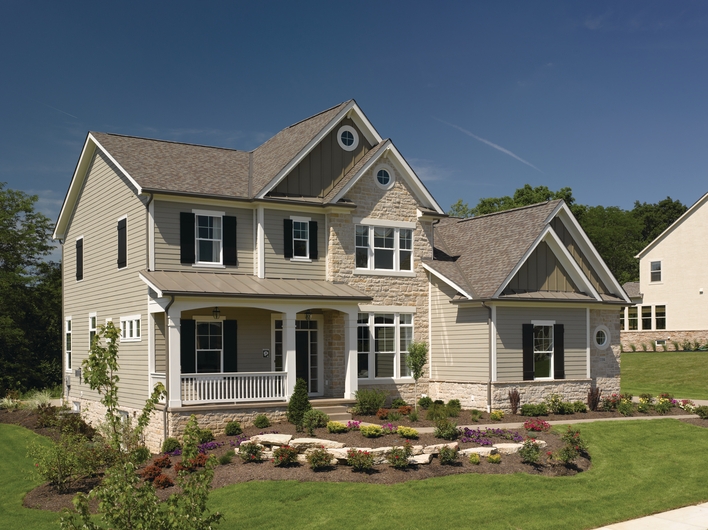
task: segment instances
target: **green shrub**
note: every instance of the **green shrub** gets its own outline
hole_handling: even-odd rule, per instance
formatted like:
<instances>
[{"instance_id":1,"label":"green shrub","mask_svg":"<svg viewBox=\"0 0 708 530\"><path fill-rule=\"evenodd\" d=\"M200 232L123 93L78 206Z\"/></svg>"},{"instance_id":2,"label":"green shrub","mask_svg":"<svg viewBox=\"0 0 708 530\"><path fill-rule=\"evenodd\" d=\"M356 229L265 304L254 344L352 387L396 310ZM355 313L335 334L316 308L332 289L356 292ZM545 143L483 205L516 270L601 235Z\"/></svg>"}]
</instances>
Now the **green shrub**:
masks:
<instances>
[{"instance_id":1,"label":"green shrub","mask_svg":"<svg viewBox=\"0 0 708 530\"><path fill-rule=\"evenodd\" d=\"M630 348L632 352L636 352L636 345L632 343L631 345L630 343Z\"/></svg>"},{"instance_id":2,"label":"green shrub","mask_svg":"<svg viewBox=\"0 0 708 530\"><path fill-rule=\"evenodd\" d=\"M633 402L629 401L622 400L617 407L618 412L624 416L632 416L634 409Z\"/></svg>"},{"instance_id":3,"label":"green shrub","mask_svg":"<svg viewBox=\"0 0 708 530\"><path fill-rule=\"evenodd\" d=\"M469 460L470 464L475 465L479 465L481 460L479 454L477 453L470 453L469 458Z\"/></svg>"},{"instance_id":4,"label":"green shrub","mask_svg":"<svg viewBox=\"0 0 708 530\"><path fill-rule=\"evenodd\" d=\"M80 414L60 410L58 414L58 422L56 426L60 432L65 433L81 435L89 439L93 439L96 433L96 430L85 422L82 418Z\"/></svg>"},{"instance_id":5,"label":"green shrub","mask_svg":"<svg viewBox=\"0 0 708 530\"><path fill-rule=\"evenodd\" d=\"M134 449L131 453L131 461L138 466L142 465L150 459L152 455L150 451L147 447L143 446L139 446L138 448Z\"/></svg>"},{"instance_id":6,"label":"green shrub","mask_svg":"<svg viewBox=\"0 0 708 530\"><path fill-rule=\"evenodd\" d=\"M557 410L556 414L561 415L565 415L572 414L575 412L575 408L573 403L567 402L561 402L557 408Z\"/></svg>"},{"instance_id":7,"label":"green shrub","mask_svg":"<svg viewBox=\"0 0 708 530\"><path fill-rule=\"evenodd\" d=\"M46 444L41 444L34 442L28 447L28 457L35 462L34 472L60 492L66 491L69 485L82 476L84 471L82 459L82 450L88 441L83 436L65 433L61 435L59 441Z\"/></svg>"},{"instance_id":8,"label":"green shrub","mask_svg":"<svg viewBox=\"0 0 708 530\"><path fill-rule=\"evenodd\" d=\"M578 451L587 452L587 444L585 440L581 437L580 430L571 426L568 426L567 430L561 437L561 439L565 444L570 445Z\"/></svg>"},{"instance_id":9,"label":"green shrub","mask_svg":"<svg viewBox=\"0 0 708 530\"><path fill-rule=\"evenodd\" d=\"M403 426L399 426L397 429L397 434L403 438L408 439L418 439L419 435L417 430L409 427Z\"/></svg>"},{"instance_id":10,"label":"green shrub","mask_svg":"<svg viewBox=\"0 0 708 530\"><path fill-rule=\"evenodd\" d=\"M462 408L461 403L459 399L450 399L446 405L448 411L455 411L460 412Z\"/></svg>"},{"instance_id":11,"label":"green shrub","mask_svg":"<svg viewBox=\"0 0 708 530\"><path fill-rule=\"evenodd\" d=\"M414 409L409 413L408 417L411 422L416 422L419 420L419 416L417 411Z\"/></svg>"},{"instance_id":12,"label":"green shrub","mask_svg":"<svg viewBox=\"0 0 708 530\"><path fill-rule=\"evenodd\" d=\"M307 454L307 461L311 469L316 471L332 467L332 455L328 453L326 449L322 448L314 449Z\"/></svg>"},{"instance_id":13,"label":"green shrub","mask_svg":"<svg viewBox=\"0 0 708 530\"><path fill-rule=\"evenodd\" d=\"M314 436L314 429L326 427L329 421L329 416L321 410L311 409L303 414L303 427L307 432L309 436Z\"/></svg>"},{"instance_id":14,"label":"green shrub","mask_svg":"<svg viewBox=\"0 0 708 530\"><path fill-rule=\"evenodd\" d=\"M245 462L262 462L262 449L260 445L256 443L252 442L242 443L239 447L239 455L241 459Z\"/></svg>"},{"instance_id":15,"label":"green shrub","mask_svg":"<svg viewBox=\"0 0 708 530\"><path fill-rule=\"evenodd\" d=\"M212 431L209 429L200 429L199 432L198 436L199 444L202 444L210 442L214 440L215 438Z\"/></svg>"},{"instance_id":16,"label":"green shrub","mask_svg":"<svg viewBox=\"0 0 708 530\"><path fill-rule=\"evenodd\" d=\"M521 416L544 416L548 415L548 409L545 403L539 404L525 404L521 406Z\"/></svg>"},{"instance_id":17,"label":"green shrub","mask_svg":"<svg viewBox=\"0 0 708 530\"><path fill-rule=\"evenodd\" d=\"M271 426L270 420L268 418L265 414L260 414L255 417L255 418L253 422L253 425L258 428L266 428Z\"/></svg>"},{"instance_id":18,"label":"green shrub","mask_svg":"<svg viewBox=\"0 0 708 530\"><path fill-rule=\"evenodd\" d=\"M287 414L287 418L290 423L296 426L296 429L299 433L302 429L303 415L312 408L308 396L307 383L303 378L298 378L292 395L288 404Z\"/></svg>"},{"instance_id":19,"label":"green shrub","mask_svg":"<svg viewBox=\"0 0 708 530\"><path fill-rule=\"evenodd\" d=\"M362 451L351 448L347 454L347 464L352 467L354 471L368 471L372 469L374 464L374 458L372 454L367 451Z\"/></svg>"},{"instance_id":20,"label":"green shrub","mask_svg":"<svg viewBox=\"0 0 708 530\"><path fill-rule=\"evenodd\" d=\"M391 410L388 414L388 418L386 418L390 421L398 421L400 420L402 416L400 412Z\"/></svg>"},{"instance_id":21,"label":"green shrub","mask_svg":"<svg viewBox=\"0 0 708 530\"><path fill-rule=\"evenodd\" d=\"M470 412L471 419L473 422L477 422L481 419L483 415L482 411L481 411L477 409L471 409Z\"/></svg>"},{"instance_id":22,"label":"green shrub","mask_svg":"<svg viewBox=\"0 0 708 530\"><path fill-rule=\"evenodd\" d=\"M581 401L576 401L572 403L573 411L573 412L578 413L587 413L587 408L586 404Z\"/></svg>"},{"instance_id":23,"label":"green shrub","mask_svg":"<svg viewBox=\"0 0 708 530\"><path fill-rule=\"evenodd\" d=\"M548 411L553 414L557 414L563 402L562 396L557 393L552 393L545 398L545 402L547 406Z\"/></svg>"},{"instance_id":24,"label":"green shrub","mask_svg":"<svg viewBox=\"0 0 708 530\"><path fill-rule=\"evenodd\" d=\"M243 430L239 421L229 421L225 427L225 434L228 436L236 436L242 434Z\"/></svg>"},{"instance_id":25,"label":"green shrub","mask_svg":"<svg viewBox=\"0 0 708 530\"><path fill-rule=\"evenodd\" d=\"M573 446L569 445L565 445L560 449L552 454L551 458L555 461L567 465L572 464L576 460L579 455L577 450Z\"/></svg>"},{"instance_id":26,"label":"green shrub","mask_svg":"<svg viewBox=\"0 0 708 530\"><path fill-rule=\"evenodd\" d=\"M500 464L501 462L501 455L497 453L495 454L490 454L487 458L488 462L491 464Z\"/></svg>"},{"instance_id":27,"label":"green shrub","mask_svg":"<svg viewBox=\"0 0 708 530\"><path fill-rule=\"evenodd\" d=\"M504 418L504 414L503 411L499 410L495 410L490 413L490 419L493 421L500 421Z\"/></svg>"},{"instance_id":28,"label":"green shrub","mask_svg":"<svg viewBox=\"0 0 708 530\"><path fill-rule=\"evenodd\" d=\"M434 430L434 436L437 438L441 438L447 440L453 440L457 439L460 433L455 422L452 422L446 418L436 421L436 426Z\"/></svg>"},{"instance_id":29,"label":"green shrub","mask_svg":"<svg viewBox=\"0 0 708 530\"><path fill-rule=\"evenodd\" d=\"M650 393L643 393L641 394L640 395L640 403L644 403L651 404L654 402L654 398L652 394Z\"/></svg>"},{"instance_id":30,"label":"green shrub","mask_svg":"<svg viewBox=\"0 0 708 530\"><path fill-rule=\"evenodd\" d=\"M649 403L641 402L637 405L637 411L641 413L647 413L651 410L652 406Z\"/></svg>"},{"instance_id":31,"label":"green shrub","mask_svg":"<svg viewBox=\"0 0 708 530\"><path fill-rule=\"evenodd\" d=\"M384 432L380 426L376 425L368 425L360 427L360 431L363 436L369 438L375 438L383 436Z\"/></svg>"},{"instance_id":32,"label":"green shrub","mask_svg":"<svg viewBox=\"0 0 708 530\"><path fill-rule=\"evenodd\" d=\"M179 441L176 438L170 437L165 439L161 447L162 453L171 453L179 449L181 450L182 447Z\"/></svg>"},{"instance_id":33,"label":"green shrub","mask_svg":"<svg viewBox=\"0 0 708 530\"><path fill-rule=\"evenodd\" d=\"M441 465L451 465L457 462L459 457L459 453L457 449L445 446L441 447L438 455L439 459Z\"/></svg>"},{"instance_id":34,"label":"green shrub","mask_svg":"<svg viewBox=\"0 0 708 530\"><path fill-rule=\"evenodd\" d=\"M705 420L708 419L708 406L699 406L694 409L694 413L697 414L700 418Z\"/></svg>"},{"instance_id":35,"label":"green shrub","mask_svg":"<svg viewBox=\"0 0 708 530\"><path fill-rule=\"evenodd\" d=\"M435 421L448 418L448 413L447 409L444 404L434 403L428 407L426 414L426 419L431 421Z\"/></svg>"},{"instance_id":36,"label":"green shrub","mask_svg":"<svg viewBox=\"0 0 708 530\"><path fill-rule=\"evenodd\" d=\"M407 403L403 399L399 397L392 400L391 407L392 408L398 408L403 406L407 406Z\"/></svg>"},{"instance_id":37,"label":"green shrub","mask_svg":"<svg viewBox=\"0 0 708 530\"><path fill-rule=\"evenodd\" d=\"M327 422L328 433L337 434L345 433L349 431L348 427L344 424L340 422L334 421Z\"/></svg>"},{"instance_id":38,"label":"green shrub","mask_svg":"<svg viewBox=\"0 0 708 530\"><path fill-rule=\"evenodd\" d=\"M539 444L535 440L531 439L527 439L523 444L522 448L519 450L519 454L521 457L523 462L533 464L537 464L540 460L541 450Z\"/></svg>"},{"instance_id":39,"label":"green shrub","mask_svg":"<svg viewBox=\"0 0 708 530\"><path fill-rule=\"evenodd\" d=\"M421 397L418 401L418 405L422 408L427 409L433 404L433 400L429 397L427 396L423 396L425 397Z\"/></svg>"},{"instance_id":40,"label":"green shrub","mask_svg":"<svg viewBox=\"0 0 708 530\"><path fill-rule=\"evenodd\" d=\"M356 403L354 407L357 414L364 415L375 415L379 409L383 408L387 397L387 392L380 389L360 389L355 394Z\"/></svg>"},{"instance_id":41,"label":"green shrub","mask_svg":"<svg viewBox=\"0 0 708 530\"><path fill-rule=\"evenodd\" d=\"M285 445L287 446L281 446L275 449L273 453L273 462L275 466L282 467L286 467L297 463L298 454L298 450L292 447Z\"/></svg>"},{"instance_id":42,"label":"green shrub","mask_svg":"<svg viewBox=\"0 0 708 530\"><path fill-rule=\"evenodd\" d=\"M671 401L665 398L659 398L655 404L654 403L654 408L656 412L663 415L668 413L672 409L672 405Z\"/></svg>"},{"instance_id":43,"label":"green shrub","mask_svg":"<svg viewBox=\"0 0 708 530\"><path fill-rule=\"evenodd\" d=\"M224 454L219 457L218 461L220 465L227 465L231 463L232 459L235 455L235 451L233 450L229 450Z\"/></svg>"},{"instance_id":44,"label":"green shrub","mask_svg":"<svg viewBox=\"0 0 708 530\"><path fill-rule=\"evenodd\" d=\"M407 442L401 447L394 446L391 450L386 453L386 458L390 465L396 469L405 469L409 467L408 457L412 455L412 449L410 444Z\"/></svg>"}]
</instances>

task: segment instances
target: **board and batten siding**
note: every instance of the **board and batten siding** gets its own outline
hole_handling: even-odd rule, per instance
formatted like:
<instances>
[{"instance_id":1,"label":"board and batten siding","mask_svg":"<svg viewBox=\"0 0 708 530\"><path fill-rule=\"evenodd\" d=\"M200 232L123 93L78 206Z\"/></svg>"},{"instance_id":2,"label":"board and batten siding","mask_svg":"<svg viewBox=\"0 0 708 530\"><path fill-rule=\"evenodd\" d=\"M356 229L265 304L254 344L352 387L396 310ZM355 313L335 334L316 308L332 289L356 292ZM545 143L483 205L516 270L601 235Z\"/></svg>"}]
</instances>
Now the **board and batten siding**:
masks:
<instances>
[{"instance_id":1,"label":"board and batten siding","mask_svg":"<svg viewBox=\"0 0 708 530\"><path fill-rule=\"evenodd\" d=\"M154 203L155 244L155 267L158 271L162 269L175 270L194 270L199 268L189 264L180 264L180 212L190 212L194 209L223 212L227 216L235 216L237 220L237 252L238 266L225 266L226 271L253 273L253 261L254 257L253 244L253 210L240 208L208 205L203 205L193 202L175 202L156 199Z\"/></svg>"},{"instance_id":2,"label":"board and batten siding","mask_svg":"<svg viewBox=\"0 0 708 530\"><path fill-rule=\"evenodd\" d=\"M504 290L505 294L520 292L550 291L559 292L580 292L551 249L545 242L541 242L512 279Z\"/></svg>"},{"instance_id":3,"label":"board and batten siding","mask_svg":"<svg viewBox=\"0 0 708 530\"><path fill-rule=\"evenodd\" d=\"M497 347L497 381L519 381L523 379L522 338L522 324L540 320L553 321L564 326L565 375L565 379L585 379L587 374L586 368L587 356L586 309L580 308L546 308L538 306L536 307L497 307L496 312Z\"/></svg>"},{"instance_id":4,"label":"board and batten siding","mask_svg":"<svg viewBox=\"0 0 708 530\"><path fill-rule=\"evenodd\" d=\"M226 320L235 320L237 324L237 366L238 372L264 372L271 371L271 360L273 354L271 340L272 321L270 311L252 308L236 308L220 307L221 317ZM213 308L210 306L204 309L199 309L182 312L182 318L192 318L201 316L207 321L212 319L211 312ZM271 357L263 357L263 349L271 349Z\"/></svg>"},{"instance_id":5,"label":"board and batten siding","mask_svg":"<svg viewBox=\"0 0 708 530\"><path fill-rule=\"evenodd\" d=\"M560 218L556 217L551 222L551 226L585 274L588 278L595 289L602 294L611 294L609 289L605 285L587 258L580 249L577 243L566 228L563 222Z\"/></svg>"},{"instance_id":6,"label":"board and batten siding","mask_svg":"<svg viewBox=\"0 0 708 530\"><path fill-rule=\"evenodd\" d=\"M265 276L269 278L288 278L324 280L326 276L327 233L325 215L308 213L296 214L283 210L271 210L265 209L264 214L265 244ZM318 258L310 262L293 260L284 257L284 234L283 219L289 219L292 215L308 218L318 223Z\"/></svg>"},{"instance_id":7,"label":"board and batten siding","mask_svg":"<svg viewBox=\"0 0 708 530\"><path fill-rule=\"evenodd\" d=\"M128 407L141 408L148 396L148 361L147 286L138 278L138 271L146 269L147 214L144 200L136 195L136 190L101 151L97 151L87 171L87 175L70 221L63 247L63 264L64 318L72 316L72 366L70 399L79 399L83 391L83 398L97 399L98 395L92 391L72 373L89 354L89 314L96 312L98 326L110 319L119 328L121 316L141 315L141 341L120 343L119 350L120 404ZM117 267L118 247L117 222L122 216L127 216L127 266L121 269ZM83 250L83 280L77 283L75 273L75 241L80 236L84 237Z\"/></svg>"},{"instance_id":8,"label":"board and batten siding","mask_svg":"<svg viewBox=\"0 0 708 530\"><path fill-rule=\"evenodd\" d=\"M434 276L431 279L431 351L432 379L455 381L489 381L489 328L488 323L489 311L482 307L463 307L449 303L457 291Z\"/></svg>"}]
</instances>

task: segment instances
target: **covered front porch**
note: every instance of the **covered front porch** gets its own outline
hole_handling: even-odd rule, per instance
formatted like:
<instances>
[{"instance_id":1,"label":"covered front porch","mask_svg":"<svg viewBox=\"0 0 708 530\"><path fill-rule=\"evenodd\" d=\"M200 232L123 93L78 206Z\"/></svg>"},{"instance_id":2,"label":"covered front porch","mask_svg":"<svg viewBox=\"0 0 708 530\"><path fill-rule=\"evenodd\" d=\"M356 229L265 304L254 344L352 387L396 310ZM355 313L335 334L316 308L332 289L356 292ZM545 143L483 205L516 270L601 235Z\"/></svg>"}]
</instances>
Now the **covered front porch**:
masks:
<instances>
[{"instance_id":1,"label":"covered front porch","mask_svg":"<svg viewBox=\"0 0 708 530\"><path fill-rule=\"evenodd\" d=\"M288 280L260 280L251 276L209 273L143 272L141 276L151 288L149 307L150 367L151 386L163 381L168 391L167 404L169 408L201 405L287 402L292 394L297 377L306 380L311 398L353 399L357 388L357 329L358 303L369 299L348 286L316 281ZM205 292L216 281L221 292ZM253 297L254 288L260 291L261 297ZM196 280L210 284L196 286Z\"/></svg>"}]
</instances>

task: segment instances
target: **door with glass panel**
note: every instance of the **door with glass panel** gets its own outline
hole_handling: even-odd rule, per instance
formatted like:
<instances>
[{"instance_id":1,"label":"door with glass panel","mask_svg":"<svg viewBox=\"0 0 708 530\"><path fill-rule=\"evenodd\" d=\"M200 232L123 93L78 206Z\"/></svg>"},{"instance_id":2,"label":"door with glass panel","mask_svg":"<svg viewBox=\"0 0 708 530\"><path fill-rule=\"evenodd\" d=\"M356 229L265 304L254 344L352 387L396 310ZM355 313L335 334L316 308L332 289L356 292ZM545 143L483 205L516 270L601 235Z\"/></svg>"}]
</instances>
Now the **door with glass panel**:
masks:
<instances>
[{"instance_id":1,"label":"door with glass panel","mask_svg":"<svg viewBox=\"0 0 708 530\"><path fill-rule=\"evenodd\" d=\"M322 319L318 316L313 316L309 319L296 319L295 341L296 359L296 378L303 378L308 383L308 393L313 396L319 396L324 394L323 381L322 348L320 331L322 326ZM273 343L274 347L273 364L274 371L279 372L283 371L285 362L283 346L283 321L278 319L274 321L274 332Z\"/></svg>"}]
</instances>

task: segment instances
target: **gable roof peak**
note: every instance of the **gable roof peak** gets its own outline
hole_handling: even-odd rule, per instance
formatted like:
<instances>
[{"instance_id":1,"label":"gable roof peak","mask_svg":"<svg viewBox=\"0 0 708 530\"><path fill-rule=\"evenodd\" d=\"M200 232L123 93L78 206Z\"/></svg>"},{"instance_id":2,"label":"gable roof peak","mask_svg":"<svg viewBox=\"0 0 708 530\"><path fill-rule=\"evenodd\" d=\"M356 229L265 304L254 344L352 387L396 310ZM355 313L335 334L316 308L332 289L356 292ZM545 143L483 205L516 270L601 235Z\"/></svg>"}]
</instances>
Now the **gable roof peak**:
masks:
<instances>
[{"instance_id":1,"label":"gable roof peak","mask_svg":"<svg viewBox=\"0 0 708 530\"><path fill-rule=\"evenodd\" d=\"M559 203L564 201L561 199L554 199L556 200L551 200L518 207L510 209L493 212L486 214L464 218L456 218L452 217L449 219L452 219L459 223L472 221L482 219L486 219L495 216L536 208L548 206L556 207Z\"/></svg>"}]
</instances>

